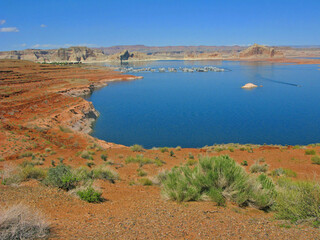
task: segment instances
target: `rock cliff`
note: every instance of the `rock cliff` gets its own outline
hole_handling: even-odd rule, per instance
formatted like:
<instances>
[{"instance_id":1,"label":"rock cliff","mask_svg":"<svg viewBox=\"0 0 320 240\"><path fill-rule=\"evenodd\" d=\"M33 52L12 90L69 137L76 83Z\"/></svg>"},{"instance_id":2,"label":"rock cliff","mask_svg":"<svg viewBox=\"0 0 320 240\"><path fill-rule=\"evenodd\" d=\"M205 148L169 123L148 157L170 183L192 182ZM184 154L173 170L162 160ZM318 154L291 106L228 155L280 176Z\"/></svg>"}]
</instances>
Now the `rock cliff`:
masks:
<instances>
[{"instance_id":1,"label":"rock cliff","mask_svg":"<svg viewBox=\"0 0 320 240\"><path fill-rule=\"evenodd\" d=\"M71 47L69 48L64 48L48 50L29 49L21 51L14 51L0 52L0 59L7 59L28 60L38 62L74 62L97 61L104 61L107 57L101 50L97 49L93 49L85 47Z\"/></svg>"},{"instance_id":2,"label":"rock cliff","mask_svg":"<svg viewBox=\"0 0 320 240\"><path fill-rule=\"evenodd\" d=\"M284 57L284 54L280 51L279 51L274 48L256 44L255 44L240 52L239 55L240 58L279 58Z\"/></svg>"}]
</instances>

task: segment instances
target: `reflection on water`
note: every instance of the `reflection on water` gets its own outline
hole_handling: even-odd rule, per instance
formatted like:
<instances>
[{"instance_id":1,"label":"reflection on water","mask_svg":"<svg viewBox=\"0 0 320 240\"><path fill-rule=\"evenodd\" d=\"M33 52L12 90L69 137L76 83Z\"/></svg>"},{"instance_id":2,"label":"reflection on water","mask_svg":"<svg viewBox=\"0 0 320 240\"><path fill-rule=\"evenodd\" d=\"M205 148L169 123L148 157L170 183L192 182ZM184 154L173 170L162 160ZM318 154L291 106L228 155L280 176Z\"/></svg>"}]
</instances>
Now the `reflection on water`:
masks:
<instances>
[{"instance_id":1,"label":"reflection on water","mask_svg":"<svg viewBox=\"0 0 320 240\"><path fill-rule=\"evenodd\" d=\"M231 72L203 72L187 73L183 72L167 73L136 73L145 78L137 81L112 83L107 87L94 92L90 99L101 114L94 127L93 136L109 141L126 145L140 144L148 148L155 146L167 146L200 147L217 143L231 143L229 142L268 144L307 144L320 141L320 109L318 105L320 101L320 79L317 65L283 65L272 63L255 62L213 61L151 61L128 63L129 67L202 67L207 65L230 69ZM247 91L240 87L249 82L264 86ZM289 84L295 84L303 87L295 87Z\"/></svg>"}]
</instances>

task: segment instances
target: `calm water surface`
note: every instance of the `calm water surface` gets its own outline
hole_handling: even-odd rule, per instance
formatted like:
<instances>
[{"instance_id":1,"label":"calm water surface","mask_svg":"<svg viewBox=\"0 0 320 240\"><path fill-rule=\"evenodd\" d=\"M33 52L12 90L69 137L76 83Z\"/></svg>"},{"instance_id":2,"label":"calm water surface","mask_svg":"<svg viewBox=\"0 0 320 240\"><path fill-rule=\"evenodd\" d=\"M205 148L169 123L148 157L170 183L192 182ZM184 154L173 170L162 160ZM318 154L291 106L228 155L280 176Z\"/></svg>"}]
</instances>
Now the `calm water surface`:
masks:
<instances>
[{"instance_id":1,"label":"calm water surface","mask_svg":"<svg viewBox=\"0 0 320 240\"><path fill-rule=\"evenodd\" d=\"M154 62L141 62L135 65L128 65L135 67L175 67L214 66L228 68L232 72L160 73L137 73L145 79L126 82L115 82L106 87L94 92L89 99L101 114L95 124L92 135L104 140L126 145L140 144L147 148L155 146L166 146L199 147L221 143L292 144L305 144L320 142L320 73L318 65L284 65L268 63L254 63L219 61L158 61ZM250 90L241 89L241 86L249 82L264 86ZM298 87L290 84L300 85Z\"/></svg>"}]
</instances>

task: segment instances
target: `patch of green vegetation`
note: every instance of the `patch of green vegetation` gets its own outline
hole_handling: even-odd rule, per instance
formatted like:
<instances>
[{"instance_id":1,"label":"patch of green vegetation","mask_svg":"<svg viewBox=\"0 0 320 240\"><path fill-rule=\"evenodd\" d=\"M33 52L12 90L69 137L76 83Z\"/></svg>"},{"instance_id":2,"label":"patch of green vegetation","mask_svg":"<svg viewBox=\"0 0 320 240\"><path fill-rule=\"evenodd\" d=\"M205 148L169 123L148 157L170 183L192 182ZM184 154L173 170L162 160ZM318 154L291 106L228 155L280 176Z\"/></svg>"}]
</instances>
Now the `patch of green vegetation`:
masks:
<instances>
[{"instance_id":1,"label":"patch of green vegetation","mask_svg":"<svg viewBox=\"0 0 320 240\"><path fill-rule=\"evenodd\" d=\"M267 210L272 206L274 200L275 190L274 184L272 182L266 175L261 175L257 178L249 176L243 168L227 155L221 155L223 156L211 157L201 157L197 165L193 168L186 166L175 167L166 173L165 177L162 177L161 183L163 196L168 199L174 200L179 202L188 201L195 201L205 199L210 199L219 205L223 205L226 199L236 203L240 206L253 206L260 209Z\"/></svg>"},{"instance_id":2,"label":"patch of green vegetation","mask_svg":"<svg viewBox=\"0 0 320 240\"><path fill-rule=\"evenodd\" d=\"M108 155L106 154L101 154L101 156L100 156L103 161L107 161L108 157Z\"/></svg>"},{"instance_id":3,"label":"patch of green vegetation","mask_svg":"<svg viewBox=\"0 0 320 240\"><path fill-rule=\"evenodd\" d=\"M313 156L311 159L313 165L314 164L320 165L320 156L316 155L317 156Z\"/></svg>"},{"instance_id":4,"label":"patch of green vegetation","mask_svg":"<svg viewBox=\"0 0 320 240\"><path fill-rule=\"evenodd\" d=\"M48 171L47 176L44 181L45 184L51 186L60 188L67 191L75 188L77 184L78 180L72 172L70 167L63 164L59 164L58 166L50 168Z\"/></svg>"},{"instance_id":5,"label":"patch of green vegetation","mask_svg":"<svg viewBox=\"0 0 320 240\"><path fill-rule=\"evenodd\" d=\"M143 147L140 145L136 144L130 147L131 151L136 152L140 152L144 151Z\"/></svg>"},{"instance_id":6,"label":"patch of green vegetation","mask_svg":"<svg viewBox=\"0 0 320 240\"><path fill-rule=\"evenodd\" d=\"M164 147L160 148L161 153L169 152L169 151L168 147Z\"/></svg>"},{"instance_id":7,"label":"patch of green vegetation","mask_svg":"<svg viewBox=\"0 0 320 240\"><path fill-rule=\"evenodd\" d=\"M147 171L146 173L143 169L139 168L138 167L137 172L138 176L142 177L147 176Z\"/></svg>"},{"instance_id":8,"label":"patch of green vegetation","mask_svg":"<svg viewBox=\"0 0 320 240\"><path fill-rule=\"evenodd\" d=\"M297 173L290 169L277 168L279 169L275 169L271 172L271 176L275 176L273 177L279 176L294 177L294 178L297 177Z\"/></svg>"},{"instance_id":9,"label":"patch of green vegetation","mask_svg":"<svg viewBox=\"0 0 320 240\"><path fill-rule=\"evenodd\" d=\"M139 166L142 167L143 165L150 164L154 164L158 166L162 166L164 163L164 162L157 158L154 160L149 158L145 158L142 154L139 154L135 156L137 157L128 156L125 161L126 164L133 163L139 163Z\"/></svg>"},{"instance_id":10,"label":"patch of green vegetation","mask_svg":"<svg viewBox=\"0 0 320 240\"><path fill-rule=\"evenodd\" d=\"M142 178L140 179L139 180L140 184L142 184L144 186L152 186L153 185L152 181L148 178Z\"/></svg>"},{"instance_id":11,"label":"patch of green vegetation","mask_svg":"<svg viewBox=\"0 0 320 240\"><path fill-rule=\"evenodd\" d=\"M252 165L251 164L250 171L252 173L263 173L267 172L267 171L269 167L267 164L260 164L259 159L257 162Z\"/></svg>"},{"instance_id":12,"label":"patch of green vegetation","mask_svg":"<svg viewBox=\"0 0 320 240\"><path fill-rule=\"evenodd\" d=\"M276 214L276 218L289 220L293 222L297 222L299 220L316 219L320 219L320 187L319 183L315 182L299 181L293 181L287 178L280 178L277 183L278 184L276 200L275 208Z\"/></svg>"},{"instance_id":13,"label":"patch of green vegetation","mask_svg":"<svg viewBox=\"0 0 320 240\"><path fill-rule=\"evenodd\" d=\"M19 157L21 158L32 157L33 155L33 153L29 151L27 152L22 153Z\"/></svg>"},{"instance_id":14,"label":"patch of green vegetation","mask_svg":"<svg viewBox=\"0 0 320 240\"><path fill-rule=\"evenodd\" d=\"M248 163L245 159L242 163L241 161L241 165L244 166L248 166Z\"/></svg>"},{"instance_id":15,"label":"patch of green vegetation","mask_svg":"<svg viewBox=\"0 0 320 240\"><path fill-rule=\"evenodd\" d=\"M81 154L81 158L89 160L93 160L93 156L91 155L93 155L91 151L83 151Z\"/></svg>"},{"instance_id":16,"label":"patch of green vegetation","mask_svg":"<svg viewBox=\"0 0 320 240\"><path fill-rule=\"evenodd\" d=\"M91 186L89 186L82 190L77 191L77 194L80 198L81 199L90 203L98 203L103 201L102 196L101 198L102 192L96 190Z\"/></svg>"},{"instance_id":17,"label":"patch of green vegetation","mask_svg":"<svg viewBox=\"0 0 320 240\"><path fill-rule=\"evenodd\" d=\"M197 162L197 160L193 159L188 159L186 164L189 166L192 166L196 164Z\"/></svg>"},{"instance_id":18,"label":"patch of green vegetation","mask_svg":"<svg viewBox=\"0 0 320 240\"><path fill-rule=\"evenodd\" d=\"M305 155L315 155L316 153L317 152L313 149L306 149L305 151Z\"/></svg>"},{"instance_id":19,"label":"patch of green vegetation","mask_svg":"<svg viewBox=\"0 0 320 240\"><path fill-rule=\"evenodd\" d=\"M93 169L92 170L92 178L95 179L100 179L107 180L113 183L117 180L119 179L119 174L114 171L106 166L101 165L101 166L96 167Z\"/></svg>"}]
</instances>

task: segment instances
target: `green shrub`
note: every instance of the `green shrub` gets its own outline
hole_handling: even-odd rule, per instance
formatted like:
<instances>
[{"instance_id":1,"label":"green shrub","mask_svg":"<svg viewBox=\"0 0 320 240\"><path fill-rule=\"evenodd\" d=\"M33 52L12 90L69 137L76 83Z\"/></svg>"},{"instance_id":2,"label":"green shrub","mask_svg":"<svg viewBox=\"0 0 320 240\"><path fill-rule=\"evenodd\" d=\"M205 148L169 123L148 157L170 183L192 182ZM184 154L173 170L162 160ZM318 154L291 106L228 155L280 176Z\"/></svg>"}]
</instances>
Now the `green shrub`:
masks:
<instances>
[{"instance_id":1,"label":"green shrub","mask_svg":"<svg viewBox=\"0 0 320 240\"><path fill-rule=\"evenodd\" d=\"M278 183L277 194L275 207L276 215L277 219L286 219L295 222L299 220L316 219L320 219L320 184L317 182L297 181L293 181L287 178L279 178Z\"/></svg>"},{"instance_id":2,"label":"green shrub","mask_svg":"<svg viewBox=\"0 0 320 240\"><path fill-rule=\"evenodd\" d=\"M103 199L101 198L102 192L97 191L91 186L88 187L82 190L77 191L77 194L80 198L81 199L90 203L95 203L102 202Z\"/></svg>"},{"instance_id":3,"label":"green shrub","mask_svg":"<svg viewBox=\"0 0 320 240\"><path fill-rule=\"evenodd\" d=\"M320 156L316 155L317 156L313 156L311 159L311 160L313 164L317 164L320 165Z\"/></svg>"},{"instance_id":4,"label":"green shrub","mask_svg":"<svg viewBox=\"0 0 320 240\"><path fill-rule=\"evenodd\" d=\"M194 157L192 153L189 153L188 156L189 159L194 159Z\"/></svg>"},{"instance_id":5,"label":"green shrub","mask_svg":"<svg viewBox=\"0 0 320 240\"><path fill-rule=\"evenodd\" d=\"M248 166L248 163L245 159L242 163L241 161L241 165L244 166Z\"/></svg>"},{"instance_id":6,"label":"green shrub","mask_svg":"<svg viewBox=\"0 0 320 240\"><path fill-rule=\"evenodd\" d=\"M21 154L20 157L21 158L32 157L33 155L33 153L31 152L25 152Z\"/></svg>"},{"instance_id":7,"label":"green shrub","mask_svg":"<svg viewBox=\"0 0 320 240\"><path fill-rule=\"evenodd\" d=\"M137 170L138 176L142 177L147 176L147 171L146 173L143 169L139 168Z\"/></svg>"},{"instance_id":8,"label":"green shrub","mask_svg":"<svg viewBox=\"0 0 320 240\"><path fill-rule=\"evenodd\" d=\"M267 172L267 171L269 167L267 164L261 164L257 162L255 164L251 165L250 170L251 173L263 173Z\"/></svg>"},{"instance_id":9,"label":"green shrub","mask_svg":"<svg viewBox=\"0 0 320 240\"><path fill-rule=\"evenodd\" d=\"M317 152L313 149L306 149L305 151L305 155L315 155L316 153Z\"/></svg>"},{"instance_id":10,"label":"green shrub","mask_svg":"<svg viewBox=\"0 0 320 240\"><path fill-rule=\"evenodd\" d=\"M96 164L91 160L89 161L88 162L87 160L86 165L90 168Z\"/></svg>"},{"instance_id":11,"label":"green shrub","mask_svg":"<svg viewBox=\"0 0 320 240\"><path fill-rule=\"evenodd\" d=\"M170 154L171 155L169 156L174 157L174 153L171 149Z\"/></svg>"},{"instance_id":12,"label":"green shrub","mask_svg":"<svg viewBox=\"0 0 320 240\"><path fill-rule=\"evenodd\" d=\"M161 148L160 149L160 150L162 153L167 152L169 151L167 147L163 147Z\"/></svg>"},{"instance_id":13,"label":"green shrub","mask_svg":"<svg viewBox=\"0 0 320 240\"><path fill-rule=\"evenodd\" d=\"M175 151L181 151L181 146L177 146L175 149L177 150Z\"/></svg>"},{"instance_id":14,"label":"green shrub","mask_svg":"<svg viewBox=\"0 0 320 240\"><path fill-rule=\"evenodd\" d=\"M189 166L192 166L196 164L197 162L197 160L193 159L188 159L186 164Z\"/></svg>"},{"instance_id":15,"label":"green shrub","mask_svg":"<svg viewBox=\"0 0 320 240\"><path fill-rule=\"evenodd\" d=\"M250 177L241 166L228 156L209 157L201 157L197 165L193 169L187 166L175 167L162 178L162 195L166 198L180 202L183 201L196 201L204 199L210 199L217 202L218 205L223 205L225 200L226 199L236 203L240 206L245 206L249 205L266 210L273 204L273 195L272 182L267 176L255 178Z\"/></svg>"},{"instance_id":16,"label":"green shrub","mask_svg":"<svg viewBox=\"0 0 320 240\"><path fill-rule=\"evenodd\" d=\"M87 151L83 151L81 154L81 156L83 159L92 160L93 160L92 154L89 154L91 153Z\"/></svg>"},{"instance_id":17,"label":"green shrub","mask_svg":"<svg viewBox=\"0 0 320 240\"><path fill-rule=\"evenodd\" d=\"M100 156L103 161L107 161L108 157L108 155L106 154L101 154L101 156Z\"/></svg>"},{"instance_id":18,"label":"green shrub","mask_svg":"<svg viewBox=\"0 0 320 240\"><path fill-rule=\"evenodd\" d=\"M153 185L153 183L150 179L146 178L142 178L138 180L140 181L139 182L144 186L149 186Z\"/></svg>"},{"instance_id":19,"label":"green shrub","mask_svg":"<svg viewBox=\"0 0 320 240\"><path fill-rule=\"evenodd\" d=\"M279 168L278 169L274 169L271 173L271 175L275 177L278 176L294 177L297 177L297 173L291 170L292 169L287 169Z\"/></svg>"},{"instance_id":20,"label":"green shrub","mask_svg":"<svg viewBox=\"0 0 320 240\"><path fill-rule=\"evenodd\" d=\"M117 173L111 169L106 166L99 166L93 169L92 170L92 174L91 174L93 179L101 179L108 180L113 183L115 182L115 180L119 179L119 177Z\"/></svg>"},{"instance_id":21,"label":"green shrub","mask_svg":"<svg viewBox=\"0 0 320 240\"><path fill-rule=\"evenodd\" d=\"M70 167L63 164L60 164L57 166L49 169L47 175L46 179L44 181L45 184L51 186L57 187L67 191L72 189L75 188L78 181L77 179L72 172Z\"/></svg>"},{"instance_id":22,"label":"green shrub","mask_svg":"<svg viewBox=\"0 0 320 240\"><path fill-rule=\"evenodd\" d=\"M90 179L92 179L92 173L89 169L89 168L81 166L82 167L80 167L76 169L72 169L72 173L74 177L75 177L77 182L86 182Z\"/></svg>"},{"instance_id":23,"label":"green shrub","mask_svg":"<svg viewBox=\"0 0 320 240\"><path fill-rule=\"evenodd\" d=\"M141 154L140 155L136 155L136 157L128 156L125 161L126 164L133 163L139 163L141 167L142 166L146 164L151 164L155 162L152 159L146 158Z\"/></svg>"},{"instance_id":24,"label":"green shrub","mask_svg":"<svg viewBox=\"0 0 320 240\"><path fill-rule=\"evenodd\" d=\"M137 144L134 145L129 148L134 152L142 152L144 150L142 146Z\"/></svg>"},{"instance_id":25,"label":"green shrub","mask_svg":"<svg viewBox=\"0 0 320 240\"><path fill-rule=\"evenodd\" d=\"M40 168L36 168L32 166L28 166L24 168L23 168L21 172L22 176L22 177L24 180L31 179L41 180L45 179L47 174L45 170Z\"/></svg>"}]
</instances>

